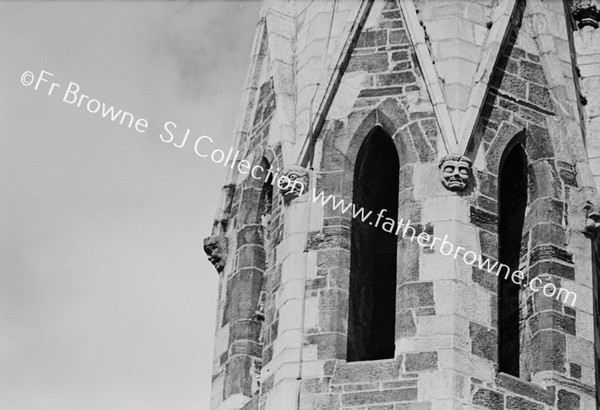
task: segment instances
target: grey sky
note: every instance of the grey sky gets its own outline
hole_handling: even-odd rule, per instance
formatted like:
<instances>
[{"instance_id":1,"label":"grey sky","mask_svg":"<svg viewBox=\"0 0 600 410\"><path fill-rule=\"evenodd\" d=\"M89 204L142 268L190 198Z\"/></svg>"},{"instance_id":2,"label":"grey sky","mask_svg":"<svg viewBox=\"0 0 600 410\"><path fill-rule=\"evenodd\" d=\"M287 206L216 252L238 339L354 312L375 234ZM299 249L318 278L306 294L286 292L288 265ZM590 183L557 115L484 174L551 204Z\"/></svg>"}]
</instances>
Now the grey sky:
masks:
<instances>
[{"instance_id":1,"label":"grey sky","mask_svg":"<svg viewBox=\"0 0 600 410\"><path fill-rule=\"evenodd\" d=\"M224 182L224 169L205 158L198 158L191 149L179 149L161 142L157 134L165 121L174 121L182 131L189 127L194 135L210 135L219 147L230 147L259 7L258 1L226 2L0 2L0 41L2 93L0 100L0 222L0 409L204 409L208 407L217 285L217 275L202 251L202 240L210 231L220 185ZM79 84L83 93L149 120L149 131L144 135L62 101L62 92L50 96L20 84L20 75L28 69L37 74L41 69L51 72L64 89L71 80Z\"/></svg>"}]
</instances>

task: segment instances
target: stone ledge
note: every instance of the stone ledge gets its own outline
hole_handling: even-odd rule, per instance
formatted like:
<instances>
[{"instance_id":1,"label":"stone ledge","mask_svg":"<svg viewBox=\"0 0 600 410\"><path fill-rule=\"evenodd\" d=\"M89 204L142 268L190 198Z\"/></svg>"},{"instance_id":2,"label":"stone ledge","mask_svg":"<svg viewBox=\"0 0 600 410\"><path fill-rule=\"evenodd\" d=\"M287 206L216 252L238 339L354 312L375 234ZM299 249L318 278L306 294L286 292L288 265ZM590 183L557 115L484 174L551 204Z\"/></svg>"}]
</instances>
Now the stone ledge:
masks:
<instances>
[{"instance_id":1,"label":"stone ledge","mask_svg":"<svg viewBox=\"0 0 600 410\"><path fill-rule=\"evenodd\" d=\"M499 373L496 377L495 382L497 387L501 388L514 393L543 402L551 406L554 405L555 399L554 393L544 389L541 387L530 382L525 381L504 373Z\"/></svg>"},{"instance_id":2,"label":"stone ledge","mask_svg":"<svg viewBox=\"0 0 600 410\"><path fill-rule=\"evenodd\" d=\"M473 396L472 400L473 404L492 410L503 410L504 396L503 394L480 386Z\"/></svg>"},{"instance_id":3,"label":"stone ledge","mask_svg":"<svg viewBox=\"0 0 600 410\"><path fill-rule=\"evenodd\" d=\"M574 390L592 397L595 397L594 387L577 380L569 379L564 376L556 373L552 379L560 385L556 387L566 387L572 390Z\"/></svg>"},{"instance_id":4,"label":"stone ledge","mask_svg":"<svg viewBox=\"0 0 600 410\"><path fill-rule=\"evenodd\" d=\"M408 388L404 389L396 389L376 391L353 393L344 393L341 398L342 405L351 406L360 406L377 404L382 403L391 403L411 401L416 401L418 397L418 392L417 388Z\"/></svg>"},{"instance_id":5,"label":"stone ledge","mask_svg":"<svg viewBox=\"0 0 600 410\"><path fill-rule=\"evenodd\" d=\"M397 380L399 376L401 364L401 360L397 359L386 359L379 360L343 363L339 363L332 380L332 384L367 383L377 381L386 381Z\"/></svg>"}]
</instances>

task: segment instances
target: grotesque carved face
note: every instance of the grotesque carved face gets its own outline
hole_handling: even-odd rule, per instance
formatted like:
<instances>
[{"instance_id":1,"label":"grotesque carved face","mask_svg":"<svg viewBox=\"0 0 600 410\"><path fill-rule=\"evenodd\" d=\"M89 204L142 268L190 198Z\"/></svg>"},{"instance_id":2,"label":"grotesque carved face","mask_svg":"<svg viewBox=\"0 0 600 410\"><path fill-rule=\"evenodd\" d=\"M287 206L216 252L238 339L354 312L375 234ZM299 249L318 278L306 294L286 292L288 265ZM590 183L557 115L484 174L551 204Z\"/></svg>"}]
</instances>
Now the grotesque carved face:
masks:
<instances>
[{"instance_id":1,"label":"grotesque carved face","mask_svg":"<svg viewBox=\"0 0 600 410\"><path fill-rule=\"evenodd\" d=\"M469 181L471 170L471 162L465 157L461 157L451 156L453 157L443 159L440 165L442 172L442 183L448 190L455 191L462 191L466 188Z\"/></svg>"},{"instance_id":2,"label":"grotesque carved face","mask_svg":"<svg viewBox=\"0 0 600 410\"><path fill-rule=\"evenodd\" d=\"M309 181L308 171L304 168L296 165L292 165L284 170L283 175L289 179L289 183L281 188L281 192L284 197L285 202L287 205L290 201L307 192Z\"/></svg>"},{"instance_id":3,"label":"grotesque carved face","mask_svg":"<svg viewBox=\"0 0 600 410\"><path fill-rule=\"evenodd\" d=\"M584 207L586 214L586 221L584 229L584 233L592 238L596 237L600 231L600 214L595 208L592 203L588 201Z\"/></svg>"},{"instance_id":4,"label":"grotesque carved face","mask_svg":"<svg viewBox=\"0 0 600 410\"><path fill-rule=\"evenodd\" d=\"M226 238L221 235L216 235L205 238L204 243L204 250L208 257L208 259L215 267L218 272L220 272L224 269L226 256L224 255L227 251L227 247Z\"/></svg>"}]
</instances>

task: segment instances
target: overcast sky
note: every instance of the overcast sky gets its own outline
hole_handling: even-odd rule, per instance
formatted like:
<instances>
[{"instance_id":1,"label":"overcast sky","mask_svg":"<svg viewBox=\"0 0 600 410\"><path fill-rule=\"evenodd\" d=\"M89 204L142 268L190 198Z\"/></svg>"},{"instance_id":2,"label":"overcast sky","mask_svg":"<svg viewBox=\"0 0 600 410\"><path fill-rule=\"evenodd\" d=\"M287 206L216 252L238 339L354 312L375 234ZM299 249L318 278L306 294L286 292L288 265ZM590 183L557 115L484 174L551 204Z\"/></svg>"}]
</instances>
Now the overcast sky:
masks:
<instances>
[{"instance_id":1,"label":"overcast sky","mask_svg":"<svg viewBox=\"0 0 600 410\"><path fill-rule=\"evenodd\" d=\"M209 235L219 191L226 177L223 168L195 155L192 149L178 149L159 140L163 122L172 120L183 133L189 127L195 136L210 135L219 147L230 147L259 7L258 1L184 2L0 2L0 75L2 87L0 105L0 409L208 409L218 275L202 251L202 239ZM69 81L78 83L82 93L148 120L148 131L143 134L61 101ZM21 84L21 73L31 71L37 76L41 70L49 71L60 87L49 97L47 84L36 91Z\"/></svg>"}]
</instances>

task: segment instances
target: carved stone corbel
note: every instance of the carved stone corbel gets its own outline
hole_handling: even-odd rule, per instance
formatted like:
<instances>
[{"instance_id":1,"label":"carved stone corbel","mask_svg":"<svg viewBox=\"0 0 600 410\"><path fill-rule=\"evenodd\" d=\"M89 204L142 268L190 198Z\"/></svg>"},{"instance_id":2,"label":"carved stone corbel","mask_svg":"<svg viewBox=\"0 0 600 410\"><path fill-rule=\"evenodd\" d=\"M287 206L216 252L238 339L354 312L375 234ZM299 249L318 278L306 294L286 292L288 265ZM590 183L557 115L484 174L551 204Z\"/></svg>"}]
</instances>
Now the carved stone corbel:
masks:
<instances>
[{"instance_id":1,"label":"carved stone corbel","mask_svg":"<svg viewBox=\"0 0 600 410\"><path fill-rule=\"evenodd\" d=\"M472 166L472 161L468 158L461 155L452 154L446 156L441 159L438 166L441 171L441 182L445 188L451 191L464 191L468 185L472 174L471 170Z\"/></svg>"},{"instance_id":2,"label":"carved stone corbel","mask_svg":"<svg viewBox=\"0 0 600 410\"><path fill-rule=\"evenodd\" d=\"M278 186L284 199L284 203L287 205L294 199L307 192L309 187L309 174L307 169L298 165L291 165L291 166L284 168L282 175L288 179L287 183L284 187Z\"/></svg>"},{"instance_id":3,"label":"carved stone corbel","mask_svg":"<svg viewBox=\"0 0 600 410\"><path fill-rule=\"evenodd\" d=\"M583 233L591 239L595 239L600 232L600 214L595 208L593 204L589 200L583 208L586 212L586 220L585 227Z\"/></svg>"},{"instance_id":4,"label":"carved stone corbel","mask_svg":"<svg viewBox=\"0 0 600 410\"><path fill-rule=\"evenodd\" d=\"M592 4L590 0L580 0L574 4L571 8L571 13L573 17L578 23L578 28L580 29L587 26L591 26L595 29L599 27L600 15L600 11Z\"/></svg>"},{"instance_id":5,"label":"carved stone corbel","mask_svg":"<svg viewBox=\"0 0 600 410\"><path fill-rule=\"evenodd\" d=\"M218 273L222 272L225 267L225 262L227 258L228 247L228 243L227 238L222 234L210 236L204 239L204 251L208 256L208 260L213 264L216 269Z\"/></svg>"}]
</instances>

